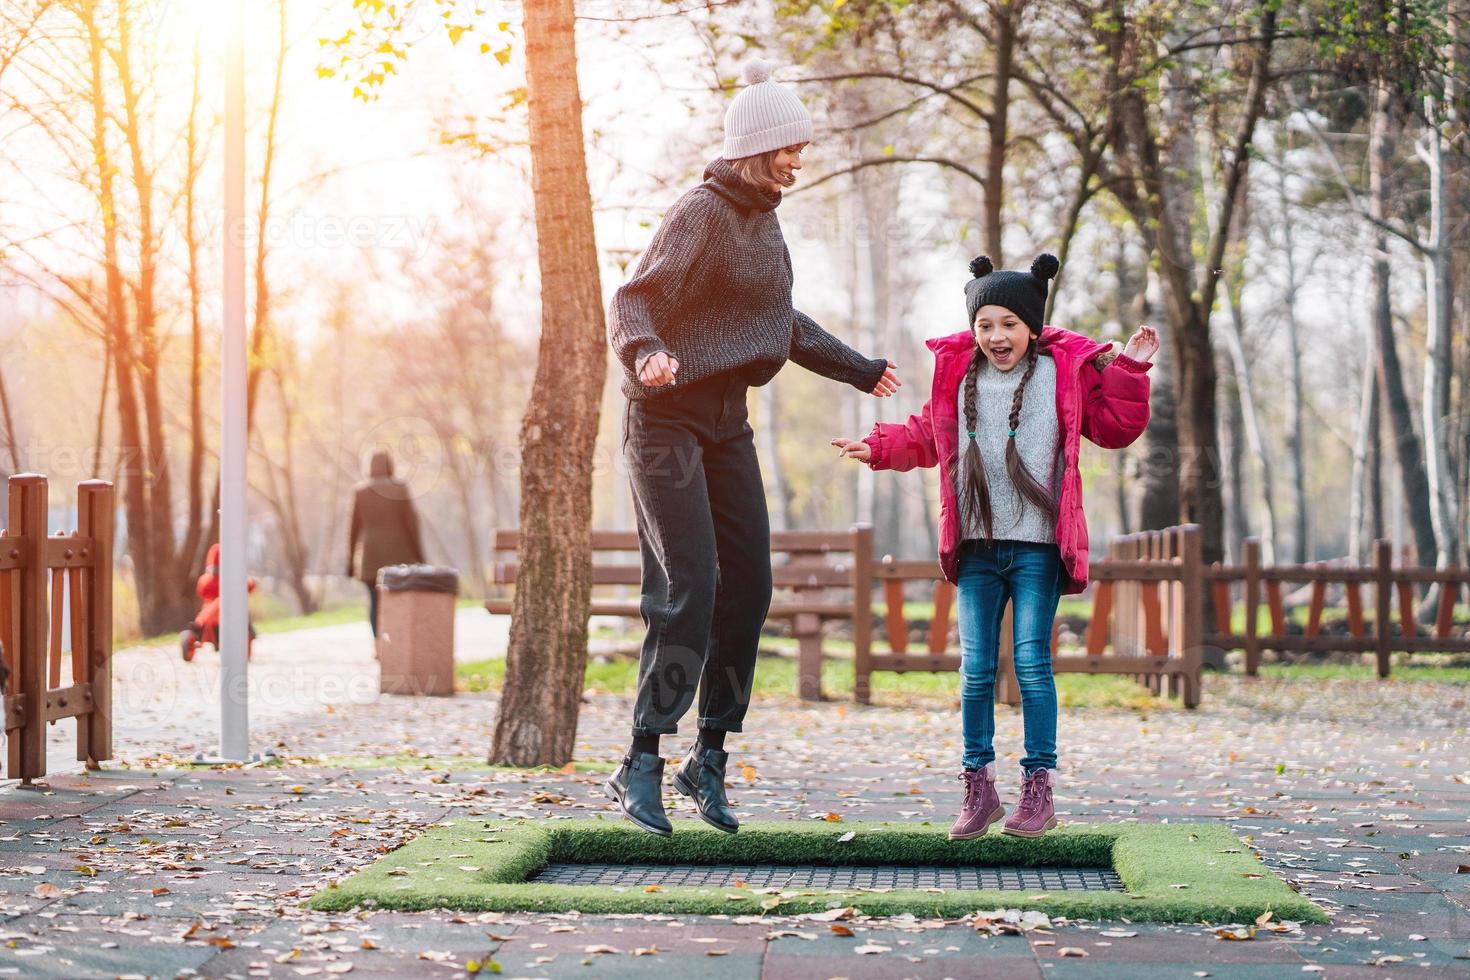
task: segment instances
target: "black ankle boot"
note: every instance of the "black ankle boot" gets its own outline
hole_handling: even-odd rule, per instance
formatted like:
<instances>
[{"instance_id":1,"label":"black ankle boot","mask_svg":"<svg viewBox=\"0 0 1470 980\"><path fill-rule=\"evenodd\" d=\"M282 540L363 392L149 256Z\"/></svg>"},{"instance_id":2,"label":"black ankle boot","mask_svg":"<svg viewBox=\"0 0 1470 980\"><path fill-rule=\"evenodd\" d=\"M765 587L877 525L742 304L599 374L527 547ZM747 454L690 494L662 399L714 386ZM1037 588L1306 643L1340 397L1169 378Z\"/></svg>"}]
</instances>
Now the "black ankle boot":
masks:
<instances>
[{"instance_id":1,"label":"black ankle boot","mask_svg":"<svg viewBox=\"0 0 1470 980\"><path fill-rule=\"evenodd\" d=\"M672 835L672 826L668 819L663 806L661 784L664 762L661 757L653 753L630 751L620 766L605 783L608 793L619 805L624 815L642 830L663 836Z\"/></svg>"},{"instance_id":2,"label":"black ankle boot","mask_svg":"<svg viewBox=\"0 0 1470 980\"><path fill-rule=\"evenodd\" d=\"M728 753L722 750L704 748L696 743L673 776L673 784L680 793L691 798L697 806L700 817L707 823L722 831L734 834L738 829L739 823L726 798L724 782Z\"/></svg>"}]
</instances>

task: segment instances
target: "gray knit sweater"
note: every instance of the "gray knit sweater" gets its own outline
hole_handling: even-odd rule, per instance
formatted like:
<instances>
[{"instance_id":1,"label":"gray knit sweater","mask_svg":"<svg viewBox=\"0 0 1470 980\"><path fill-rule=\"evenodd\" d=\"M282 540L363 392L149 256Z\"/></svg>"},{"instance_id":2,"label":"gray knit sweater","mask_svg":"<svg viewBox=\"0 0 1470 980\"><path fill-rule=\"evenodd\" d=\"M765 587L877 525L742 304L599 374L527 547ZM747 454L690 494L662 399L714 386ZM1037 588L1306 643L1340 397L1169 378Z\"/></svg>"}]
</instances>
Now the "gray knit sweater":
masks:
<instances>
[{"instance_id":1,"label":"gray knit sweater","mask_svg":"<svg viewBox=\"0 0 1470 980\"><path fill-rule=\"evenodd\" d=\"M1021 365L1006 373L993 368L987 361L976 373L977 413L976 433L991 497L993 539L1047 543L1055 543L1055 528L1039 508L1022 498L1004 466L1009 418L1014 392L1025 370ZM1050 488L1055 501L1061 477L1059 428L1056 407L1056 364L1050 356L1040 356L1022 402L1016 437L1018 451L1030 474L1044 487ZM960 494L961 538L983 538L983 526L978 514L970 514ZM968 446L968 432L965 428L965 394L963 382L957 390L957 412L961 458Z\"/></svg>"},{"instance_id":2,"label":"gray knit sweater","mask_svg":"<svg viewBox=\"0 0 1470 980\"><path fill-rule=\"evenodd\" d=\"M614 293L608 317L608 341L625 372L621 391L630 399L652 398L722 371L737 370L754 386L766 384L789 359L814 372L869 392L878 384L888 361L863 357L792 306L791 260L774 211L781 201L781 192L753 187L742 180L726 160L718 157L706 167L703 183L688 191L669 209L631 279ZM646 358L662 349L679 361L675 384L648 388L637 380Z\"/></svg>"}]
</instances>

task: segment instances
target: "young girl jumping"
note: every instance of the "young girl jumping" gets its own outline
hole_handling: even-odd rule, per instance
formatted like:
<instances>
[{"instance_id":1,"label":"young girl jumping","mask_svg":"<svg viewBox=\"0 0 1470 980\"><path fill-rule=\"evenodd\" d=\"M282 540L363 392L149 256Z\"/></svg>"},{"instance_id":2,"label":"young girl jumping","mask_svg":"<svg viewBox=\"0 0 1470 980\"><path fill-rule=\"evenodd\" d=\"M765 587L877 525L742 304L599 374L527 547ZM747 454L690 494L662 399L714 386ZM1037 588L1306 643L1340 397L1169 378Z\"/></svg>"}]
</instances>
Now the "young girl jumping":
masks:
<instances>
[{"instance_id":1,"label":"young girl jumping","mask_svg":"<svg viewBox=\"0 0 1470 980\"><path fill-rule=\"evenodd\" d=\"M1082 592L1088 579L1088 540L1078 462L1081 436L1107 449L1127 446L1142 433L1149 419L1149 360L1159 347L1155 330L1144 324L1121 352L1074 332L1041 324L1049 282L1059 269L1056 257L1043 253L1026 272L996 271L985 255L970 262L971 279L965 287L969 329L926 341L936 358L931 398L907 423L878 423L864 440L833 439L842 456L864 461L873 470L940 466L940 561L945 579L957 585L962 664L963 804L949 838L968 839L983 835L1005 813L995 788L993 699L1001 621L1006 602L1012 601L1014 665L1022 696L1025 749L1021 798L1003 829L1006 834L1037 838L1056 826L1052 792L1055 781L1057 702L1051 666L1051 630L1060 595Z\"/></svg>"}]
</instances>

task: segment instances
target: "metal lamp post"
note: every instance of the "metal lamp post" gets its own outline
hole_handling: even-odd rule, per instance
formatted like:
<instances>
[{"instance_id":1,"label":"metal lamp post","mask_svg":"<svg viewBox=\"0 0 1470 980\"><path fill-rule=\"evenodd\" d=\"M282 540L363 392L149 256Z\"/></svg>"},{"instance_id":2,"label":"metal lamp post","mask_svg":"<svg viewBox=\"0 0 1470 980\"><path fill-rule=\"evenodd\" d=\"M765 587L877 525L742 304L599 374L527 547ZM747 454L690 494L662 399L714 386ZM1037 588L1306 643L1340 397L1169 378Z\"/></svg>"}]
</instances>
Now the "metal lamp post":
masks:
<instances>
[{"instance_id":1,"label":"metal lamp post","mask_svg":"<svg viewBox=\"0 0 1470 980\"><path fill-rule=\"evenodd\" d=\"M221 721L219 755L221 761L245 762L249 754L247 657L248 641L248 595L245 553L247 516L246 499L246 425L245 240L244 202L245 182L244 0L228 0L226 26L228 34L224 87L224 207L222 343L222 424L220 458L221 495L220 618L219 632Z\"/></svg>"}]
</instances>

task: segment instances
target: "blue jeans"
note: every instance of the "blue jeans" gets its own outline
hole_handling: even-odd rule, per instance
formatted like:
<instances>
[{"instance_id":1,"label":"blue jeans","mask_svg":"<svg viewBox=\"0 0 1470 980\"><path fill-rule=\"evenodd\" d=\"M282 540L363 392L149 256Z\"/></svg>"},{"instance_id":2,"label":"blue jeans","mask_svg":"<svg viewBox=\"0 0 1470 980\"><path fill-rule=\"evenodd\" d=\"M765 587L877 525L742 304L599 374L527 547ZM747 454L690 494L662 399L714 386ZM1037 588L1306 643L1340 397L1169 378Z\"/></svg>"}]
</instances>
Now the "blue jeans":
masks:
<instances>
[{"instance_id":1,"label":"blue jeans","mask_svg":"<svg viewBox=\"0 0 1470 980\"><path fill-rule=\"evenodd\" d=\"M957 613L962 654L961 675L962 680L961 709L965 768L980 768L994 760L994 696L1001 622L1007 600L1013 603L1013 643L1015 671L1022 698L1025 755L1020 762L1026 773L1056 766L1057 699L1051 664L1051 634L1063 582L1063 568L1058 545L996 539L990 546L977 539L962 542L959 558Z\"/></svg>"}]
</instances>

